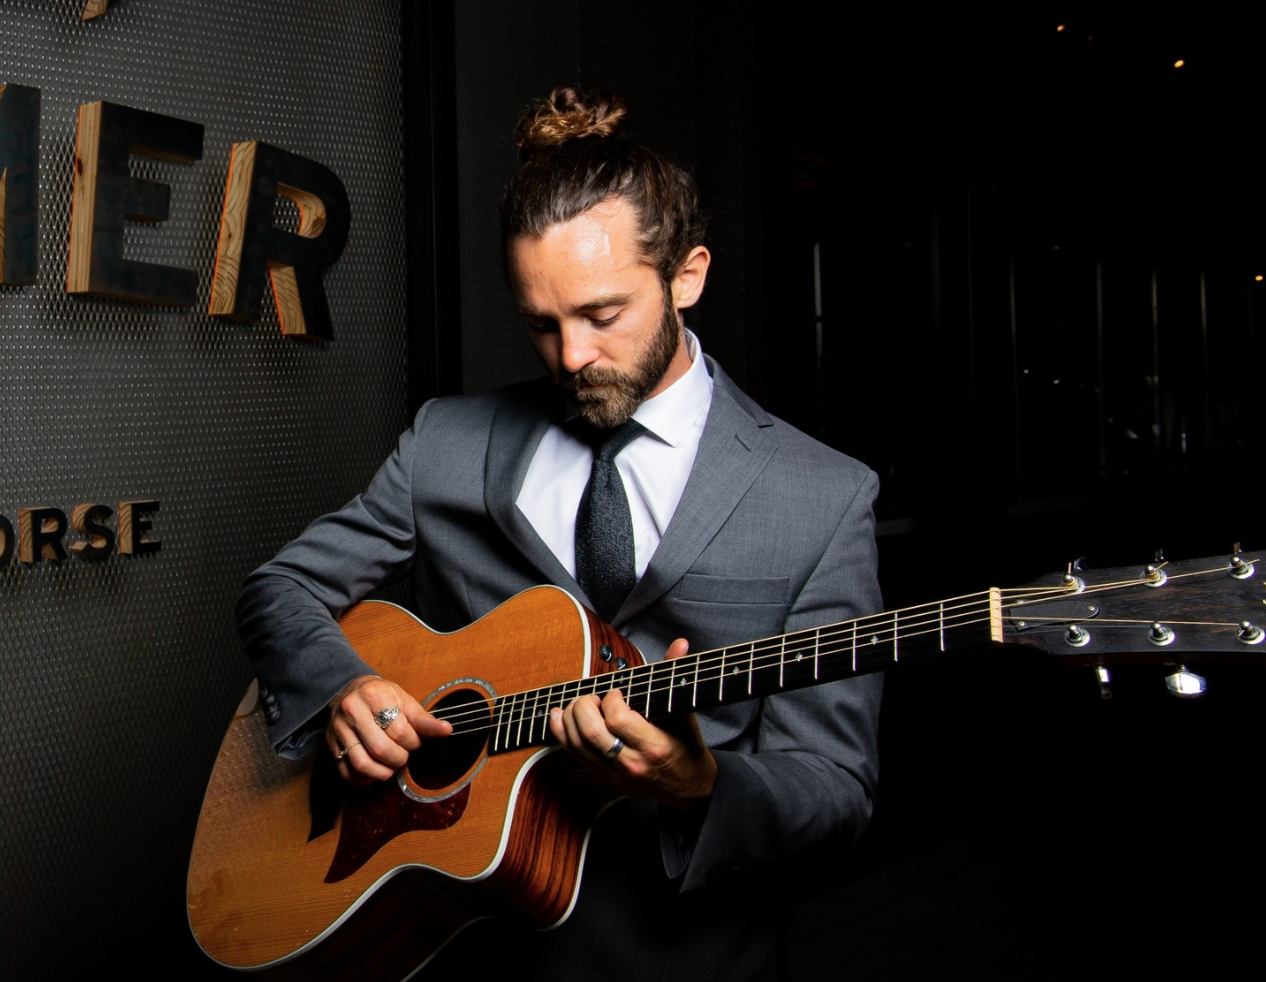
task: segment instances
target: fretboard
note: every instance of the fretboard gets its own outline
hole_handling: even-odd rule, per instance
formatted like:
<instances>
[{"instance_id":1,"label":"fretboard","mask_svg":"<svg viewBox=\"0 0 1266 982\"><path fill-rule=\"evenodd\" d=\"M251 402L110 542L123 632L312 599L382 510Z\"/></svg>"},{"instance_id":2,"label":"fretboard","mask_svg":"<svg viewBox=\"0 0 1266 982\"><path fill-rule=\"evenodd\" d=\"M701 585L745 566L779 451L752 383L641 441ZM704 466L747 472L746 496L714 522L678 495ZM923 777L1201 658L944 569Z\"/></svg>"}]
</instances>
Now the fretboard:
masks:
<instances>
[{"instance_id":1,"label":"fretboard","mask_svg":"<svg viewBox=\"0 0 1266 982\"><path fill-rule=\"evenodd\" d=\"M655 720L886 670L900 663L925 659L959 648L979 646L999 637L1000 594L992 590L957 598L716 649L531 690L499 696L494 703L488 751L495 754L544 744L549 741L548 714L552 707L565 706L578 697L592 694L600 697L618 688L629 705L647 718Z\"/></svg>"}]
</instances>

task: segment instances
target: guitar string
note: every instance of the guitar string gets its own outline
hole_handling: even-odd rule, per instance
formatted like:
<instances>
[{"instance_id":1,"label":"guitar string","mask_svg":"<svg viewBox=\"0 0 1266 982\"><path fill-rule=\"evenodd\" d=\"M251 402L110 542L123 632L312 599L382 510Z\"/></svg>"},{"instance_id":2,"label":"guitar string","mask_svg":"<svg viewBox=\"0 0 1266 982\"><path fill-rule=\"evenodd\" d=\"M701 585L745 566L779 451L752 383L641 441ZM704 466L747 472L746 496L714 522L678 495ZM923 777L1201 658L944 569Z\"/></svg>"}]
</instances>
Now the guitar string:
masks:
<instances>
[{"instance_id":1,"label":"guitar string","mask_svg":"<svg viewBox=\"0 0 1266 982\"><path fill-rule=\"evenodd\" d=\"M786 664L784 653L801 654L810 648L816 648L818 656L829 658L853 647L849 641L842 648L834 641L841 635L868 635L876 640L865 642L859 650L876 649L897 641L926 635L933 630L911 630L929 624L930 620L910 621L894 630L902 613L918 612L915 617L937 615L937 630L941 626L940 609L954 600L989 596L986 590L979 594L887 612L850 622L788 634L790 644L784 647L781 637L769 638L750 643L702 652L696 656L692 686L708 685L721 680L726 657L744 658L749 668L731 668L726 678L763 672ZM1075 597L1147 585L1147 579L1134 578L1092 585L1074 593L1062 587L1033 587L1005 590L999 594L1026 594L1026 599L1001 606L1008 610L1034 602L1033 595L1044 593L1043 600ZM517 698L520 706L506 706L511 712L529 702L539 704L544 693L548 704L556 691L575 687L577 696L586 688L595 689L621 672L605 674L499 697L498 705ZM961 612L943 619L945 629L952 629L986 622L987 618L967 619L991 607L987 601L945 608ZM651 683L669 662L660 662L621 671L630 690L635 689L643 677ZM1181 578L1228 571L1229 565L1170 576ZM470 719L486 719L493 710L485 705L469 710ZM663 693L667 688L643 685L635 698ZM1048 618L1029 617L1030 620L1066 622L1066 618ZM1096 623L1131 623L1096 618ZM455 715L442 717L452 720L462 715L460 711ZM1152 623L1150 619L1141 619L1133 623ZM761 664L757 654L764 657L765 664ZM625 688L617 683L610 688ZM771 654L776 646L778 655ZM804 647L793 647L802 642Z\"/></svg>"},{"instance_id":2,"label":"guitar string","mask_svg":"<svg viewBox=\"0 0 1266 982\"><path fill-rule=\"evenodd\" d=\"M605 682L616 682L611 688L628 688L638 702L687 684L695 688L785 667L802 662L805 651L814 650L819 658L831 658L854 648L851 640L840 642L842 635L865 637L855 650L866 655L901 640L923 636L944 628L948 630L986 623L990 618L977 616L992 609L990 599L946 607L954 601L977 597L989 598L988 590L938 603L926 604L787 635L787 646L781 636L699 653L693 661L695 666L687 680L656 685L658 675L677 673L665 670L671 662L659 662L499 697L491 707L485 704L438 716L460 725L466 721L486 720L503 706L511 716L502 725L545 718L545 712L523 713L527 705L556 704L553 695L573 687L578 695L587 689L596 690ZM1023 600L1000 605L1009 611L1033 602L1036 595L1047 601L1149 585L1147 579L1135 578L1087 586L1074 593L1063 587L1028 587L999 591L1000 595L1023 594ZM1169 575L1173 579L1227 572L1229 566ZM1095 623L1152 623L1152 619L1112 620L1095 617ZM1227 622L1166 622L1178 624L1217 626L1237 626ZM1029 617L1033 621L1067 622L1066 618ZM726 658L743 659L741 666L725 666ZM492 729L498 724L489 720L482 729ZM908 615L905 624L899 622L903 612ZM958 612L941 616L941 609ZM469 728L464 733L478 732L480 728ZM787 660L788 654L802 657ZM620 685L619 675L627 676Z\"/></svg>"}]
</instances>

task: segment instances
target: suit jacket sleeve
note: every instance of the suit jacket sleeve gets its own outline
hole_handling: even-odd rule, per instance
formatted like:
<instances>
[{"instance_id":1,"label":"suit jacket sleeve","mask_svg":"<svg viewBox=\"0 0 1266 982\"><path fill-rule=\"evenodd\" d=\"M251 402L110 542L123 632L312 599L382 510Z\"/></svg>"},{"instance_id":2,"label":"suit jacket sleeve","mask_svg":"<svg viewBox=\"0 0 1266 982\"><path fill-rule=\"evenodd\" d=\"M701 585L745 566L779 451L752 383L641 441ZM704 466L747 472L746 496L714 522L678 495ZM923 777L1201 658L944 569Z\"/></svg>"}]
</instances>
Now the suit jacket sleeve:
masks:
<instances>
[{"instance_id":1,"label":"suit jacket sleeve","mask_svg":"<svg viewBox=\"0 0 1266 982\"><path fill-rule=\"evenodd\" d=\"M402 435L396 449L375 475L368 489L337 512L317 519L295 540L247 578L237 609L238 629L258 677L272 744L283 756L297 757L311 749L319 738L329 700L353 678L373 671L354 651L335 622L341 613L375 588L403 574L413 560L415 542L411 487L415 446L426 410L424 406L413 428Z\"/></svg>"},{"instance_id":2,"label":"suit jacket sleeve","mask_svg":"<svg viewBox=\"0 0 1266 982\"><path fill-rule=\"evenodd\" d=\"M803 853L855 840L870 819L877 776L877 723L882 684L881 676L866 676L762 699L754 732L733 745L714 747L719 769L715 792L701 821L661 808L662 843L667 874L680 878L683 891L699 887L717 876L788 860ZM881 610L872 506L879 486L875 474L866 470L815 566L790 604L784 630L788 633L864 616Z\"/></svg>"}]
</instances>

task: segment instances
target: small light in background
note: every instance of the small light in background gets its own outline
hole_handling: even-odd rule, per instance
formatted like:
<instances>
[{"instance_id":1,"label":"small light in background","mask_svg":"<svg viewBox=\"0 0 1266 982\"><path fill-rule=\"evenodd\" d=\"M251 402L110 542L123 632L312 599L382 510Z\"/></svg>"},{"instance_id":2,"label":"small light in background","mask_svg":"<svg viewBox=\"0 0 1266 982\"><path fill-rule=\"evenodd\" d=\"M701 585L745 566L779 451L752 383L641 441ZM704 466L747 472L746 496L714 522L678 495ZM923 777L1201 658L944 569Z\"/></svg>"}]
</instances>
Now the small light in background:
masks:
<instances>
[{"instance_id":1,"label":"small light in background","mask_svg":"<svg viewBox=\"0 0 1266 982\"><path fill-rule=\"evenodd\" d=\"M1057 32L1061 32L1065 30L1065 25L1061 24L1056 27Z\"/></svg>"},{"instance_id":2,"label":"small light in background","mask_svg":"<svg viewBox=\"0 0 1266 982\"><path fill-rule=\"evenodd\" d=\"M1179 68L1183 67L1185 63L1184 59L1179 59L1175 61L1173 68Z\"/></svg>"},{"instance_id":3,"label":"small light in background","mask_svg":"<svg viewBox=\"0 0 1266 982\"><path fill-rule=\"evenodd\" d=\"M1256 282L1261 282L1264 278L1262 274L1257 274L1254 278Z\"/></svg>"}]
</instances>

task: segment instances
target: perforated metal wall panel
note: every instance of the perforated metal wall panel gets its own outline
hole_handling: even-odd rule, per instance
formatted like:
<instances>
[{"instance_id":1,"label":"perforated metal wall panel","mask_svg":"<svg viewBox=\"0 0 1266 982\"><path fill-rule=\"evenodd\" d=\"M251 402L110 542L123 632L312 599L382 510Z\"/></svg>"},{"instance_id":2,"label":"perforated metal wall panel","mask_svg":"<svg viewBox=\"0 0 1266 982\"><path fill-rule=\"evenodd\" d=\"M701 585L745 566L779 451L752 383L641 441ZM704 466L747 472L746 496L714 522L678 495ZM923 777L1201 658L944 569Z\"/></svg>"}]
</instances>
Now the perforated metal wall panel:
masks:
<instances>
[{"instance_id":1,"label":"perforated metal wall panel","mask_svg":"<svg viewBox=\"0 0 1266 982\"><path fill-rule=\"evenodd\" d=\"M197 813L220 735L250 676L232 625L232 609L242 578L311 520L361 490L405 424L406 351L399 0L118 0L98 19L80 22L84 0L0 0L0 81L40 89L38 281L28 286L0 286L0 511L17 529L22 508L102 503L114 512L105 524L117 530L119 501L157 500L150 534L162 548L149 554L21 562L15 554L0 569L0 975L9 981L117 967L127 978L197 977L210 971L190 941L184 913L184 877ZM334 341L309 343L283 338L269 297L256 324L212 318L207 311L231 143L257 139L322 163L341 178L351 202L351 234L341 258L322 276L333 318ZM182 309L70 296L65 291L77 106L102 99L203 124L203 158L185 165L132 157L132 173L171 186L170 219L154 225L128 223L125 256L197 271L197 304Z\"/></svg>"}]
</instances>

